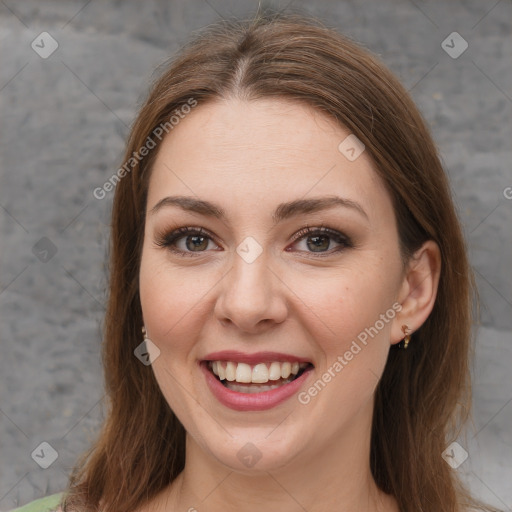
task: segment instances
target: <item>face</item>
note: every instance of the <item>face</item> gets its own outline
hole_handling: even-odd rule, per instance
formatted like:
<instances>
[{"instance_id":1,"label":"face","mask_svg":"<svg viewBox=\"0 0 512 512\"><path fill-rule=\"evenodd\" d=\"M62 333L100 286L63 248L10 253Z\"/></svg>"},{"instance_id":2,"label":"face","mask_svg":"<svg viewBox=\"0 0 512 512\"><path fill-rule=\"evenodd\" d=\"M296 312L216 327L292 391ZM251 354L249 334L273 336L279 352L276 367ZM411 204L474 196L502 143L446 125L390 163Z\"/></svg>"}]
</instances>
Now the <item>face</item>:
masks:
<instances>
[{"instance_id":1,"label":"face","mask_svg":"<svg viewBox=\"0 0 512 512\"><path fill-rule=\"evenodd\" d=\"M391 341L403 275L395 217L391 201L365 150L355 161L350 150L342 152L337 148L350 133L328 118L298 103L274 99L249 102L231 99L199 106L184 118L163 141L150 177L145 233L140 272L140 299L148 336L161 352L151 365L162 392L187 431L189 441L207 459L240 471L250 471L247 456L259 457L258 469L269 470L307 460L350 439L352 444L369 433L375 387L383 371Z\"/></svg>"}]
</instances>

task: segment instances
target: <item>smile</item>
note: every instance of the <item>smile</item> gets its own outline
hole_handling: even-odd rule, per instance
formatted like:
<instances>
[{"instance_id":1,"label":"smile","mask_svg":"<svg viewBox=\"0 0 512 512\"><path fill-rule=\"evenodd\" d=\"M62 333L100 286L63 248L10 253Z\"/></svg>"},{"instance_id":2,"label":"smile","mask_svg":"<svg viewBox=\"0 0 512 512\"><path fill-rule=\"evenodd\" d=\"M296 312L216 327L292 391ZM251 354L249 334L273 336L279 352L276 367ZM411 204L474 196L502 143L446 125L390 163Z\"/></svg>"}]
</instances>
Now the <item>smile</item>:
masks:
<instances>
[{"instance_id":1,"label":"smile","mask_svg":"<svg viewBox=\"0 0 512 512\"><path fill-rule=\"evenodd\" d=\"M281 361L277 360L251 363L246 356L246 362L219 359L209 360L203 360L200 365L205 376L208 387L217 400L229 408L243 411L268 409L277 405L298 392L314 367L311 363L304 361Z\"/></svg>"},{"instance_id":2,"label":"smile","mask_svg":"<svg viewBox=\"0 0 512 512\"><path fill-rule=\"evenodd\" d=\"M256 393L275 389L294 380L310 365L310 363L288 362L280 362L276 361L269 363L259 363L255 365L251 365L246 363L229 361L209 361L208 366L215 376L229 389L237 392L248 393ZM272 383L268 385L262 385L269 382Z\"/></svg>"}]
</instances>

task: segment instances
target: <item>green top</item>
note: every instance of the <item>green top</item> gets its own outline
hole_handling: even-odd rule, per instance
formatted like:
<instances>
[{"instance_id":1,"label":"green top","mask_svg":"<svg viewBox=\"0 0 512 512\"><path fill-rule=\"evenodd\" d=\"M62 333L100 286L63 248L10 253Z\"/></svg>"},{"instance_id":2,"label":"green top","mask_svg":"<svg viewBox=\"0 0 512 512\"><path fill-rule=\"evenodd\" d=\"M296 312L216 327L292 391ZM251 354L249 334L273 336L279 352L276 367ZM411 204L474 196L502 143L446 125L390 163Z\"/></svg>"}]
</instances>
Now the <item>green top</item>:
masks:
<instances>
[{"instance_id":1,"label":"green top","mask_svg":"<svg viewBox=\"0 0 512 512\"><path fill-rule=\"evenodd\" d=\"M31 502L21 507L11 511L12 512L52 512L56 510L63 496L63 493L57 493Z\"/></svg>"}]
</instances>

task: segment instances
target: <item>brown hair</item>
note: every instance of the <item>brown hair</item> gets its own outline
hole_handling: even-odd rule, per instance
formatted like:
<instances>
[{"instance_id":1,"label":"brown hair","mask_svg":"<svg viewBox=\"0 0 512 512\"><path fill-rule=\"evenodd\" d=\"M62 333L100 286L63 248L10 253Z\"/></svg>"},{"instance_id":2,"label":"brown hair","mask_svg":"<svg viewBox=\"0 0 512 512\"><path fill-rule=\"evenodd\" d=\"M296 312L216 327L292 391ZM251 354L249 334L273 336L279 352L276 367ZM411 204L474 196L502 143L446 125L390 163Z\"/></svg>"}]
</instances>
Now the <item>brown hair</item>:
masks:
<instances>
[{"instance_id":1,"label":"brown hair","mask_svg":"<svg viewBox=\"0 0 512 512\"><path fill-rule=\"evenodd\" d=\"M133 126L126 148L125 162L142 147L155 128L168 121L173 113L192 99L199 105L219 98L238 97L251 101L260 98L286 98L304 103L332 117L362 140L391 196L394 205L404 263L425 240L435 240L441 251L442 269L436 302L432 314L415 334L407 351L392 349L376 392L371 447L371 468L378 487L395 497L402 511L457 512L474 505L441 455L468 415L470 400L468 361L470 344L472 281L463 238L451 197L449 185L427 127L412 100L394 76L373 56L353 42L314 19L293 15L259 13L252 21L222 21L206 29L183 49L154 85ZM129 512L144 504L175 479L185 465L185 430L163 397L150 366L141 365L132 352L141 342L142 318L138 284L148 182L158 145L118 182L114 198L111 239L110 288L103 351L108 413L98 440L72 471L65 501L65 510L97 511L101 500L103 512Z\"/></svg>"}]
</instances>

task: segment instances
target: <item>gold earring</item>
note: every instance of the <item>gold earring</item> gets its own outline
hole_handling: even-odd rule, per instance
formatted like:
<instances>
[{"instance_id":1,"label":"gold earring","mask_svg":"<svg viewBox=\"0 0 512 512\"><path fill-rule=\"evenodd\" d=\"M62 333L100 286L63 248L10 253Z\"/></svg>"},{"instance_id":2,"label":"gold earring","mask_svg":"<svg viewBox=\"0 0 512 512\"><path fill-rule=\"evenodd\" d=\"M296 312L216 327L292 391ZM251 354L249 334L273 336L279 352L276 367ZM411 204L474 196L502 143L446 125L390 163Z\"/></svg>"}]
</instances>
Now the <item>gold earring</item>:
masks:
<instances>
[{"instance_id":1,"label":"gold earring","mask_svg":"<svg viewBox=\"0 0 512 512\"><path fill-rule=\"evenodd\" d=\"M406 325L402 325L402 332L404 333L404 337L402 341L399 344L399 348L407 349L408 346L411 338L410 331L409 327Z\"/></svg>"},{"instance_id":2,"label":"gold earring","mask_svg":"<svg viewBox=\"0 0 512 512\"><path fill-rule=\"evenodd\" d=\"M148 339L147 338L147 332L145 326L142 326L142 332L144 340Z\"/></svg>"}]
</instances>

